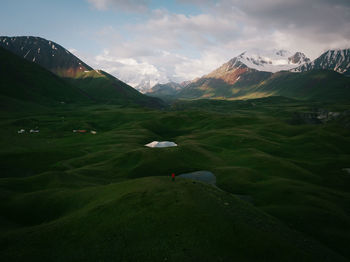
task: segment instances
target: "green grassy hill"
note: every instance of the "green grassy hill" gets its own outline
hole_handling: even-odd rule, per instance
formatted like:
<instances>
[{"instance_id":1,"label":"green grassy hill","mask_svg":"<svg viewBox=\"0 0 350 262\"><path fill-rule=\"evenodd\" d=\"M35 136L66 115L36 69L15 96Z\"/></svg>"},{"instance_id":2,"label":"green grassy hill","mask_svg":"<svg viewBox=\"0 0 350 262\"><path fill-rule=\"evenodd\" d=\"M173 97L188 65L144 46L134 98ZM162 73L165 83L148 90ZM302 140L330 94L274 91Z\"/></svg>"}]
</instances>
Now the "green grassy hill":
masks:
<instances>
[{"instance_id":1,"label":"green grassy hill","mask_svg":"<svg viewBox=\"0 0 350 262\"><path fill-rule=\"evenodd\" d=\"M12 222L12 229L2 234L0 241L2 249L2 258L8 261L161 261L230 261L234 260L253 261L345 261L345 259L316 242L308 239L306 244L304 235L292 231L276 219L262 212L232 195L201 183L193 183L189 180L179 179L174 183L167 177L150 177L99 186L91 186L80 189L68 189L63 190L49 189L12 196L7 194L6 203L1 203L1 209L7 220Z\"/></svg>"},{"instance_id":2,"label":"green grassy hill","mask_svg":"<svg viewBox=\"0 0 350 262\"><path fill-rule=\"evenodd\" d=\"M178 102L169 110L156 110L104 105L64 108L49 112L17 114L1 112L0 131L1 139L0 156L1 175L0 182L0 255L7 261L139 261L199 261L349 261L350 255L348 247L350 231L350 175L343 169L350 168L350 140L347 111L350 107L348 103L305 102L281 97L239 101L202 100ZM292 121L295 114L312 112L317 107L341 113L341 117L322 124L305 124ZM198 170L210 170L216 175L218 188L179 178L173 183L169 176L173 172L180 174ZM179 146L173 148L153 149L143 146L154 140L167 140L176 142ZM37 126L40 134L16 134L22 128L27 130ZM97 135L73 133L73 129L96 130Z\"/></svg>"}]
</instances>

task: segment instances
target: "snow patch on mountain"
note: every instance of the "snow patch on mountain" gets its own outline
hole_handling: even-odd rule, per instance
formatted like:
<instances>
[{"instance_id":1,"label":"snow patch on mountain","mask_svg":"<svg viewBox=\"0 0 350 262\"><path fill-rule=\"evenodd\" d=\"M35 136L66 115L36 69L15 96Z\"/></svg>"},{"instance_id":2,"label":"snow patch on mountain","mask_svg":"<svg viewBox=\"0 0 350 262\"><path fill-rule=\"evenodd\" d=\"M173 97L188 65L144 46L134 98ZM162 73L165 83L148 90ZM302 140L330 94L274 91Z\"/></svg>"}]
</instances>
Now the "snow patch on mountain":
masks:
<instances>
[{"instance_id":1,"label":"snow patch on mountain","mask_svg":"<svg viewBox=\"0 0 350 262\"><path fill-rule=\"evenodd\" d=\"M263 71L275 73L276 72L285 70L289 70L310 61L310 59L306 57L304 53L298 52L293 54L289 51L285 50L275 50L269 51L263 51L259 50L251 51L247 51L239 55L237 58L238 61L244 64L248 67L259 71Z\"/></svg>"},{"instance_id":2,"label":"snow patch on mountain","mask_svg":"<svg viewBox=\"0 0 350 262\"><path fill-rule=\"evenodd\" d=\"M25 59L31 50L28 50L26 54L25 53L24 57Z\"/></svg>"}]
</instances>

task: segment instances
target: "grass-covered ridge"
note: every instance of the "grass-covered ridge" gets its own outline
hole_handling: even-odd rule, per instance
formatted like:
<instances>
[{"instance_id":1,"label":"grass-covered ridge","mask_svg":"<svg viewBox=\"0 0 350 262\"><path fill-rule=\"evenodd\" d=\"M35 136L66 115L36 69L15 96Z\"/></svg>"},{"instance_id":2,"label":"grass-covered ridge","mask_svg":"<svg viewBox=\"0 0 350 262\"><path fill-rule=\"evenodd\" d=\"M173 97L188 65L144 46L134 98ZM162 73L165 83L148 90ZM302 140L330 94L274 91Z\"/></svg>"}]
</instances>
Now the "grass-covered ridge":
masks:
<instances>
[{"instance_id":1,"label":"grass-covered ridge","mask_svg":"<svg viewBox=\"0 0 350 262\"><path fill-rule=\"evenodd\" d=\"M244 73L233 83L228 83L225 79L209 77L203 77L198 80L193 82L170 95L165 95L161 92L155 92L151 95L167 99L218 99L233 100L254 99L273 96L282 96L294 99L322 101L339 101L344 102L350 100L350 78L346 76L336 72L328 70L315 70L301 73L295 73L283 71L272 74L267 72L253 71Z\"/></svg>"},{"instance_id":2,"label":"grass-covered ridge","mask_svg":"<svg viewBox=\"0 0 350 262\"><path fill-rule=\"evenodd\" d=\"M0 231L1 255L8 261L75 261L80 260L97 261L134 260L165 261L233 261L347 261L350 257L348 246L350 231L350 196L349 192L350 176L342 169L350 167L350 133L347 125L349 116L345 115L324 124L313 125L293 121L297 113L313 112L316 107L335 112L344 112L350 108L349 104L329 104L314 102L302 102L281 97L241 101L202 100L178 102L165 111L105 105L78 107L67 105L49 111L1 114L1 134L0 164L2 168L0 183L1 200ZM173 172L179 174L197 170L211 170L216 176L219 189L200 183L178 178L173 184L169 176ZM143 145L154 140L168 140L176 142L179 146L174 148L150 149ZM28 130L37 126L41 131L36 134L16 134L22 128ZM73 129L96 130L97 135L73 133ZM251 199L253 205L242 201L238 197Z\"/></svg>"}]
</instances>

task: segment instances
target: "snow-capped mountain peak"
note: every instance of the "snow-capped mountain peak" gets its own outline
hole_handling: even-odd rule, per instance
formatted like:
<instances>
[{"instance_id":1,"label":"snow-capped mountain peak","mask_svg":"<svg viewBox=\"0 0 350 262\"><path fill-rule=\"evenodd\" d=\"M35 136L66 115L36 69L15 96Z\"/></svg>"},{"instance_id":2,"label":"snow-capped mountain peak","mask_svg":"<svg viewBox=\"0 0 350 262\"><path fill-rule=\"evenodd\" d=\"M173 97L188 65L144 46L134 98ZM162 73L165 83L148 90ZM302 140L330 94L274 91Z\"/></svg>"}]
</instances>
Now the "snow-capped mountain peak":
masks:
<instances>
[{"instance_id":1,"label":"snow-capped mountain peak","mask_svg":"<svg viewBox=\"0 0 350 262\"><path fill-rule=\"evenodd\" d=\"M305 54L300 52L296 52L293 56L289 57L288 58L288 63L291 64L295 65L299 65L310 62L310 59L306 57L306 55Z\"/></svg>"},{"instance_id":2,"label":"snow-capped mountain peak","mask_svg":"<svg viewBox=\"0 0 350 262\"><path fill-rule=\"evenodd\" d=\"M310 61L310 59L306 57L304 53L298 52L294 54L289 51L285 50L259 51L248 51L244 52L237 57L238 61L244 64L248 67L260 71L272 72L276 72L284 70L289 70Z\"/></svg>"},{"instance_id":3,"label":"snow-capped mountain peak","mask_svg":"<svg viewBox=\"0 0 350 262\"><path fill-rule=\"evenodd\" d=\"M139 83L135 85L134 83L134 88L141 92L141 93L145 93L150 90L151 90L151 88L157 84L158 84L158 79L154 78L153 78L150 76L143 76L143 78L141 78Z\"/></svg>"},{"instance_id":4,"label":"snow-capped mountain peak","mask_svg":"<svg viewBox=\"0 0 350 262\"><path fill-rule=\"evenodd\" d=\"M291 70L293 72L303 72L312 70L323 69L333 70L346 75L350 75L350 49L332 49L334 50L329 50L324 53L319 57L313 61L302 65Z\"/></svg>"}]
</instances>

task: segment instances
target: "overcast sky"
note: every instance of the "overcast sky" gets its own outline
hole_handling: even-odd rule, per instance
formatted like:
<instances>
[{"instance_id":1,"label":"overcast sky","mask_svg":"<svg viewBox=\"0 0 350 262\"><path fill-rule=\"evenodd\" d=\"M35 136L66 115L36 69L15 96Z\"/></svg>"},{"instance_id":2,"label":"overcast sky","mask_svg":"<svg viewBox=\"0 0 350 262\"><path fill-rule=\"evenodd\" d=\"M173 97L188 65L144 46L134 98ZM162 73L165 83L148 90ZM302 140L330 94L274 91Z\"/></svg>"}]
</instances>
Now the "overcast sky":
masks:
<instances>
[{"instance_id":1,"label":"overcast sky","mask_svg":"<svg viewBox=\"0 0 350 262\"><path fill-rule=\"evenodd\" d=\"M102 69L135 86L140 81L149 79L160 82L189 80L210 72L228 60L246 50L255 49L267 50L272 49L286 49L292 51L303 51L311 60L329 48L350 48L350 0L226 0L175 0L171 1L137 0L64 0L57 1L39 0L1 0L0 19L0 35L12 36L23 35L39 36L55 41L73 52L96 69Z\"/></svg>"}]
</instances>

